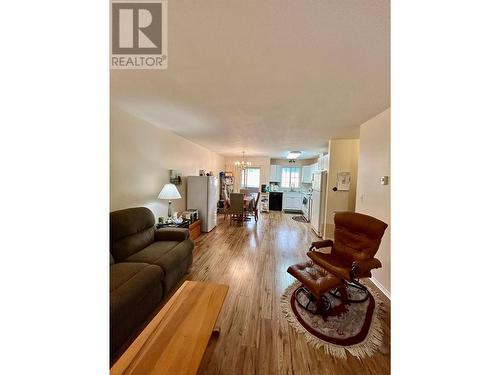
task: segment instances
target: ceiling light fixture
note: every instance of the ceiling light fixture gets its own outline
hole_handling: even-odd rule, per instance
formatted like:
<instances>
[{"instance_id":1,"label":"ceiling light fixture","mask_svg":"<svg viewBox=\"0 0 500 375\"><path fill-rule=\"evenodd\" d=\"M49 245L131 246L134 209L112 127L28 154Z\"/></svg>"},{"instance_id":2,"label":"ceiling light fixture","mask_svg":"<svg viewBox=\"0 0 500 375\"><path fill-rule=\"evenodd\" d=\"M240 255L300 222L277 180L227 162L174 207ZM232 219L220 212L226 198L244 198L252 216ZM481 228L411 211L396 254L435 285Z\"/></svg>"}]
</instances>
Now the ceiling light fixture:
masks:
<instances>
[{"instance_id":1,"label":"ceiling light fixture","mask_svg":"<svg viewBox=\"0 0 500 375\"><path fill-rule=\"evenodd\" d=\"M288 159L296 159L301 155L301 151L292 151L288 153L287 158Z\"/></svg>"},{"instance_id":2,"label":"ceiling light fixture","mask_svg":"<svg viewBox=\"0 0 500 375\"><path fill-rule=\"evenodd\" d=\"M242 161L236 161L235 164L236 166L242 168L240 169L245 169L252 165L252 163L245 160L245 153L243 150L242 155Z\"/></svg>"}]
</instances>

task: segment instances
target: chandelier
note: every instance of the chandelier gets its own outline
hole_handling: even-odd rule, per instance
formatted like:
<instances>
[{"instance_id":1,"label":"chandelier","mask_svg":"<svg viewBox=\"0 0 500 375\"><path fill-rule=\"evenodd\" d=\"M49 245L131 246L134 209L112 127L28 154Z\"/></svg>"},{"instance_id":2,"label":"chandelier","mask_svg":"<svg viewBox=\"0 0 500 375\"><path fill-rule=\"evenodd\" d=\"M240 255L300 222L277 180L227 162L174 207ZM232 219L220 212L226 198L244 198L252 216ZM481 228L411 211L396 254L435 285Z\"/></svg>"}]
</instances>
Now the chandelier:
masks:
<instances>
[{"instance_id":1,"label":"chandelier","mask_svg":"<svg viewBox=\"0 0 500 375\"><path fill-rule=\"evenodd\" d=\"M242 161L236 161L235 164L236 166L242 168L240 169L245 169L249 167L252 163L245 160L245 152L242 152Z\"/></svg>"}]
</instances>

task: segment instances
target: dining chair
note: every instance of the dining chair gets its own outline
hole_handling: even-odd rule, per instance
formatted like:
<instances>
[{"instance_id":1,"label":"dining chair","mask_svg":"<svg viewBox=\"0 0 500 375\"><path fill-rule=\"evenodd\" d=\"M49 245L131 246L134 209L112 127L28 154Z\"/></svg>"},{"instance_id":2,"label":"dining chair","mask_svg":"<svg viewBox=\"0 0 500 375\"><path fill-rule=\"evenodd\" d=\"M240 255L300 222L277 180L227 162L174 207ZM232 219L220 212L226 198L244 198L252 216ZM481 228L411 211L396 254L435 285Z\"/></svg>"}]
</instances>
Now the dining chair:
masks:
<instances>
[{"instance_id":1,"label":"dining chair","mask_svg":"<svg viewBox=\"0 0 500 375\"><path fill-rule=\"evenodd\" d=\"M224 221L229 213L230 201L227 189L225 187L223 190L224 206L223 210L224 216Z\"/></svg>"},{"instance_id":2,"label":"dining chair","mask_svg":"<svg viewBox=\"0 0 500 375\"><path fill-rule=\"evenodd\" d=\"M259 207L258 205L260 197L260 192L258 192L257 197L254 202L254 218L256 222L258 220L259 212Z\"/></svg>"},{"instance_id":3,"label":"dining chair","mask_svg":"<svg viewBox=\"0 0 500 375\"><path fill-rule=\"evenodd\" d=\"M244 214L244 194L240 193L231 193L230 196L230 205L228 211L229 216L230 214L230 222L233 220L243 220Z\"/></svg>"}]
</instances>

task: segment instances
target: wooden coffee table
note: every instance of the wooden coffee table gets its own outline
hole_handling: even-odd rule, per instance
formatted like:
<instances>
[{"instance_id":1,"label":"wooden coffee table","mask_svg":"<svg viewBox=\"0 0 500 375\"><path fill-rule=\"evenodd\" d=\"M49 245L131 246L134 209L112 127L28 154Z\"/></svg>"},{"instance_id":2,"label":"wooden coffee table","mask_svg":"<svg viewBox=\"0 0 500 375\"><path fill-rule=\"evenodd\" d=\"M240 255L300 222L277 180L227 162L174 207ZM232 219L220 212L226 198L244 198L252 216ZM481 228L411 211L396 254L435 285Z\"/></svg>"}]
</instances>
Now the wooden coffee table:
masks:
<instances>
[{"instance_id":1,"label":"wooden coffee table","mask_svg":"<svg viewBox=\"0 0 500 375\"><path fill-rule=\"evenodd\" d=\"M125 352L111 368L110 374L196 374L221 309L229 286L214 283L187 281L182 285Z\"/></svg>"}]
</instances>

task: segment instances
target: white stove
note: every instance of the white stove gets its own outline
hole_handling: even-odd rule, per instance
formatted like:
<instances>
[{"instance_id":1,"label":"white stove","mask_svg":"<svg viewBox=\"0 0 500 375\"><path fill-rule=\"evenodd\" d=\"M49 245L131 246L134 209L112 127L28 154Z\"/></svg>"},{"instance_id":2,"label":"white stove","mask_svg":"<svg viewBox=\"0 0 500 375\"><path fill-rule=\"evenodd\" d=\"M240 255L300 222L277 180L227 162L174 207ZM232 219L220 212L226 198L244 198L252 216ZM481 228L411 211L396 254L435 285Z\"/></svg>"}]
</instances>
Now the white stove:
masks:
<instances>
[{"instance_id":1,"label":"white stove","mask_svg":"<svg viewBox=\"0 0 500 375\"><path fill-rule=\"evenodd\" d=\"M307 222L310 222L311 210L311 193L304 193L306 192L302 193L302 213Z\"/></svg>"}]
</instances>

